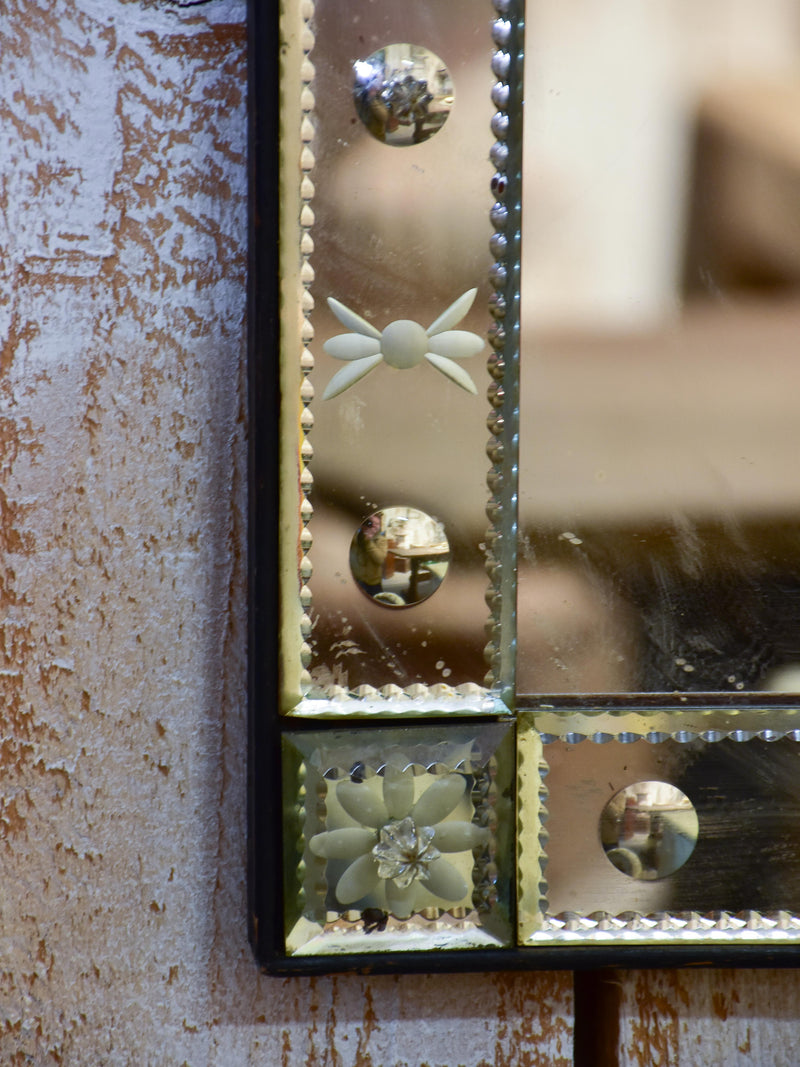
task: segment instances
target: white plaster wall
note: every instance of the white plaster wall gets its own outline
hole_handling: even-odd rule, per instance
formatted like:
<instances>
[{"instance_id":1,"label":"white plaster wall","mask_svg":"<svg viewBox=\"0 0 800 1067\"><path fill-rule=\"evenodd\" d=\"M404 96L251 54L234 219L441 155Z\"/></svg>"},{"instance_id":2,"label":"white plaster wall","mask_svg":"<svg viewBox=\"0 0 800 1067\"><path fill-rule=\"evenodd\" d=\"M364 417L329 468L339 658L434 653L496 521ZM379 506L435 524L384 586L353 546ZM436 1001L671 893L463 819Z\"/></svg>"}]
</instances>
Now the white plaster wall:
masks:
<instances>
[{"instance_id":1,"label":"white plaster wall","mask_svg":"<svg viewBox=\"0 0 800 1067\"><path fill-rule=\"evenodd\" d=\"M571 996L569 975L275 980L259 975L247 944L245 876L245 271L246 267L245 12L243 0L177 3L115 0L0 0L0 1064L307 1065L556 1065L570 1062Z\"/></svg>"}]
</instances>

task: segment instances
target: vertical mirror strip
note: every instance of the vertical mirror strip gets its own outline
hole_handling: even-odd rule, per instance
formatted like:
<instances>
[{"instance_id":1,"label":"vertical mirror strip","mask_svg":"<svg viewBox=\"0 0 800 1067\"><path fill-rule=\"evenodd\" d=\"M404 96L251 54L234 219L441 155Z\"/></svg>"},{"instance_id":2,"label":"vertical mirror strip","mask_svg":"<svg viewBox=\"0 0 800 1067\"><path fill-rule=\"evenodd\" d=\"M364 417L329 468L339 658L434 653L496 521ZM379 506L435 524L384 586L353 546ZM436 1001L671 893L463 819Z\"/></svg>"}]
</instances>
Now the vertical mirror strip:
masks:
<instances>
[{"instance_id":1,"label":"vertical mirror strip","mask_svg":"<svg viewBox=\"0 0 800 1067\"><path fill-rule=\"evenodd\" d=\"M284 7L281 29L282 96L280 229L281 265L282 712L302 715L425 714L503 711L513 706L516 541L522 63L521 4L498 0L490 33L475 1L461 10L457 24L445 5L422 5L396 26L326 0L305 0ZM490 530L485 534L486 468L480 374L469 362L489 341Z\"/></svg>"}]
</instances>

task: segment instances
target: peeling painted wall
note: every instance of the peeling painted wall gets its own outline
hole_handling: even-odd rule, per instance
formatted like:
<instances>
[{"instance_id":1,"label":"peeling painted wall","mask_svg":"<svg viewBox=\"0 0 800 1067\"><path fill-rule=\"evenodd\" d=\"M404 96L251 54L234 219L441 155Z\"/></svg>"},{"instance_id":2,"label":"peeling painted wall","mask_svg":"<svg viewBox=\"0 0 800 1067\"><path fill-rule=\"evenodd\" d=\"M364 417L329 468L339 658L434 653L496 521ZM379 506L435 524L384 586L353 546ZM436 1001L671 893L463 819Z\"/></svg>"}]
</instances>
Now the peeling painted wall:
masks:
<instances>
[{"instance_id":1,"label":"peeling painted wall","mask_svg":"<svg viewBox=\"0 0 800 1067\"><path fill-rule=\"evenodd\" d=\"M115 0L0 0L0 1063L12 1065L279 1065L283 1067L564 1067L571 1061L573 1005L570 974L276 980L258 974L246 938L245 447L245 13L243 0L176 3ZM614 973L620 1019L619 1064L795 1064L798 1060L796 1014L800 972L619 972Z\"/></svg>"},{"instance_id":2,"label":"peeling painted wall","mask_svg":"<svg viewBox=\"0 0 800 1067\"><path fill-rule=\"evenodd\" d=\"M5 0L0 6L0 917L0 1062L7 1064L375 1065L559 1065L571 1060L570 975L275 980L258 975L246 938L245 847L245 272L246 268L245 13L243 0L212 0L206 4L111 0Z\"/></svg>"}]
</instances>

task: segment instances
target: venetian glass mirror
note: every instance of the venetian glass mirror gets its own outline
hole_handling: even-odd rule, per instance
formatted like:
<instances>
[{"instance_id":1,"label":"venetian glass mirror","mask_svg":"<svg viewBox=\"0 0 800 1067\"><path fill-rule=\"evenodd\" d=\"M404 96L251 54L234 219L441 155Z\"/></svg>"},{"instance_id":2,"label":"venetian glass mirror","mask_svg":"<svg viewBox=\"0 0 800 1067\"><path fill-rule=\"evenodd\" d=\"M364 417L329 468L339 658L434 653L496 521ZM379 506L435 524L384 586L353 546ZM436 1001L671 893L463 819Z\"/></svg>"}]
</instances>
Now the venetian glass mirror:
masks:
<instances>
[{"instance_id":1,"label":"venetian glass mirror","mask_svg":"<svg viewBox=\"0 0 800 1067\"><path fill-rule=\"evenodd\" d=\"M800 15L786 0L611 5L533 0L425 0L405 5L287 0L276 10L253 5L252 486L251 886L253 939L259 958L273 970L448 968L568 966L620 959L771 959L800 945L800 721L800 479L796 471L800 245L796 208L800 186ZM268 599L277 558L279 597Z\"/></svg>"}]
</instances>

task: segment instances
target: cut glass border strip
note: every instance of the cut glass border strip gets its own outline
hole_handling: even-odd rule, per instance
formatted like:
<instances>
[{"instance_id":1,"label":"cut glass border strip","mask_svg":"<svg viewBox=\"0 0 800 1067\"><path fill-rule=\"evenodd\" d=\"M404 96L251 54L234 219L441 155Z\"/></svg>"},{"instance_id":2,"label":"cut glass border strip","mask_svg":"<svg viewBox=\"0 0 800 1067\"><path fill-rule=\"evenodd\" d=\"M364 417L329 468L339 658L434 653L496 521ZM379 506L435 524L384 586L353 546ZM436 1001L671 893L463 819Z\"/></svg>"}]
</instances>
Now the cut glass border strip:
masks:
<instances>
[{"instance_id":1,"label":"cut glass border strip","mask_svg":"<svg viewBox=\"0 0 800 1067\"><path fill-rule=\"evenodd\" d=\"M769 913L749 912L746 917L722 911L718 917L704 916L693 913L638 915L629 919L609 916L598 917L556 916L546 918L539 929L530 934L524 943L524 948L585 945L607 946L625 944L648 945L705 945L738 943L763 945L782 944L797 946L800 942L800 917L786 912L778 911Z\"/></svg>"},{"instance_id":2,"label":"cut glass border strip","mask_svg":"<svg viewBox=\"0 0 800 1067\"><path fill-rule=\"evenodd\" d=\"M491 666L485 682L496 690L509 708L514 708L516 673L516 587L518 531L519 397L522 194L522 114L524 62L524 4L515 0L494 0L497 16L492 25L492 38L496 47L491 68L497 79L491 91L497 111L490 124L496 139L489 154L496 170L490 182L495 201L489 216L495 232L489 244L496 261L490 271L490 281L494 290L489 309L496 322L488 334L493 351L487 364L491 381L487 395L492 406L486 423L492 435L486 449L492 464L487 480L491 496L486 509L492 526L487 536L489 586L487 600L491 613L487 659Z\"/></svg>"},{"instance_id":3,"label":"cut glass border strip","mask_svg":"<svg viewBox=\"0 0 800 1067\"><path fill-rule=\"evenodd\" d=\"M729 739L735 742L788 740L800 743L800 730L787 728L798 723L798 709L784 709L779 731L763 727L765 718L774 723L774 710L736 712L718 710L698 713L705 724L715 722L717 727L698 731L679 729L686 713L656 713L672 731L645 732L633 718L648 722L653 716L613 716L608 725L613 732L580 733L574 720L593 717L560 713L529 713L518 715L517 814L518 838L517 871L518 905L518 943L522 950L540 947L651 945L689 946L746 944L800 946L800 914L784 909L738 912L720 910L703 913L683 910L653 913L626 911L616 915L605 911L548 913L547 853L548 831L547 746L560 741L573 746L581 742L604 745L613 740L623 744L645 741L655 744L668 740L685 745L698 740L713 743ZM749 729L730 729L742 714ZM542 720L557 733L541 732Z\"/></svg>"},{"instance_id":4,"label":"cut glass border strip","mask_svg":"<svg viewBox=\"0 0 800 1067\"><path fill-rule=\"evenodd\" d=\"M312 254L314 143L314 0L302 0L282 8L282 118L280 146L282 184L280 241L282 250L281 371L282 395L298 397L298 411L282 413L282 440L287 443L281 463L282 524L281 710L285 715L309 717L502 713L513 709L515 659L517 518L519 315L521 230L521 183L524 5L520 0L493 0L497 16L490 27L495 49L490 66L496 80L490 91L497 111L490 124L495 139L489 156L497 169L490 183L495 202L489 216L495 232L489 243L495 262L489 271L492 288L488 397L491 407L487 422L490 432L487 514L492 524L486 536L489 619L485 655L490 670L480 685L478 664L474 683L457 687L435 684L342 687L334 685L315 686L310 675L312 619L312 443L309 437L314 421L311 404L315 392L308 377L315 364L309 346L313 338ZM299 253L299 268L290 262ZM290 583L286 574L298 574Z\"/></svg>"},{"instance_id":5,"label":"cut glass border strip","mask_svg":"<svg viewBox=\"0 0 800 1067\"><path fill-rule=\"evenodd\" d=\"M464 714L495 714L507 712L486 688L474 683L452 687L442 683L431 685L416 683L404 688L388 684L379 689L368 685L361 685L352 690L337 686L326 689L326 696L305 698L291 711L292 717L328 719L342 718L349 719L375 716L392 717L412 717L460 716Z\"/></svg>"},{"instance_id":6,"label":"cut glass border strip","mask_svg":"<svg viewBox=\"0 0 800 1067\"><path fill-rule=\"evenodd\" d=\"M280 445L278 478L279 488L279 556L278 560L279 604L280 712L288 712L300 702L311 681L306 669L310 661L311 597L308 581L311 575L309 521L313 511L309 497L312 481L309 465L313 450L307 436L314 424L309 406L314 392L308 377L314 362L308 346L314 335L308 316L314 304L309 287L312 279L310 227L313 223L313 148L314 68L310 58L314 43L312 24L314 9L313 0L279 5L280 66L278 202L279 323Z\"/></svg>"},{"instance_id":7,"label":"cut glass border strip","mask_svg":"<svg viewBox=\"0 0 800 1067\"><path fill-rule=\"evenodd\" d=\"M593 710L577 711L573 709L533 710L525 713L526 719L534 721L538 732L544 741L559 739L576 742L585 738L597 743L615 740L633 742L643 738L653 743L670 739L687 743L699 739L711 742L729 738L738 741L747 741L757 737L769 741L785 737L800 741L800 708L783 707L734 709L715 708L683 710Z\"/></svg>"}]
</instances>

